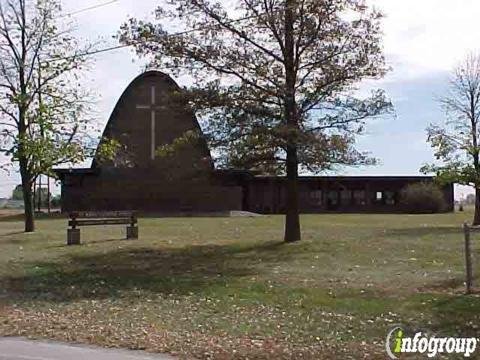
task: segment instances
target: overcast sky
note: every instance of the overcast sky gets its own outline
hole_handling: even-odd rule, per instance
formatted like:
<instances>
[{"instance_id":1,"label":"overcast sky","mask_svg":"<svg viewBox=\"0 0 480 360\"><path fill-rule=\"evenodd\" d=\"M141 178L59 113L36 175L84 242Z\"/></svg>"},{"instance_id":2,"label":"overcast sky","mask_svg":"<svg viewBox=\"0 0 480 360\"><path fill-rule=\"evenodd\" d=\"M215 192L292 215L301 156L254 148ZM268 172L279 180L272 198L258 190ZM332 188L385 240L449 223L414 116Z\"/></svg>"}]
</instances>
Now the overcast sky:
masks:
<instances>
[{"instance_id":1,"label":"overcast sky","mask_svg":"<svg viewBox=\"0 0 480 360\"><path fill-rule=\"evenodd\" d=\"M478 50L480 42L480 32L478 28L478 15L480 11L480 1L476 0L370 0L369 4L374 4L386 14L384 21L384 42L387 62L394 69L383 79L374 84L385 89L395 105L397 117L376 120L367 125L367 134L358 140L360 150L367 150L382 161L380 166L357 169L344 169L338 174L351 175L418 175L421 164L432 161L432 152L426 141L425 129L428 124L441 121L444 117L435 98L445 93L449 72L467 53ZM97 107L101 124L105 124L119 97L130 81L142 71L142 64L127 48L96 55L88 86L100 95ZM152 18L151 12L163 0L119 0L105 6L73 15L78 27L78 35L89 41L104 40L106 45L117 45L112 37L129 15L141 18ZM107 2L109 0L63 0L64 10L68 13ZM9 175L0 171L0 197L10 196L12 188L20 181L17 173ZM182 86L186 79L176 79ZM465 191L457 191L457 197Z\"/></svg>"}]
</instances>

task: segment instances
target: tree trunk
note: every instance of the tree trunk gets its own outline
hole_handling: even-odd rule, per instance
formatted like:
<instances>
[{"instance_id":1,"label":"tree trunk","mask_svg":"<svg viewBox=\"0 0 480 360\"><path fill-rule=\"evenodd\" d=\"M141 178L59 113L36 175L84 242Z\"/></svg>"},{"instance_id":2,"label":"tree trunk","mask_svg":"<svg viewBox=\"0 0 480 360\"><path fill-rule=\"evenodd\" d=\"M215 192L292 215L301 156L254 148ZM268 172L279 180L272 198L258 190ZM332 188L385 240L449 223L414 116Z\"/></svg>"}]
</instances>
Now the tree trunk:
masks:
<instances>
[{"instance_id":1,"label":"tree trunk","mask_svg":"<svg viewBox=\"0 0 480 360\"><path fill-rule=\"evenodd\" d=\"M476 188L475 191L475 209L473 223L471 224L476 225L480 225L480 188Z\"/></svg>"},{"instance_id":2,"label":"tree trunk","mask_svg":"<svg viewBox=\"0 0 480 360\"><path fill-rule=\"evenodd\" d=\"M19 161L20 167L20 171L22 179L22 187L24 204L25 224L25 232L31 232L35 231L34 214L34 204L32 190L32 183L27 168L27 160L21 156Z\"/></svg>"},{"instance_id":3,"label":"tree trunk","mask_svg":"<svg viewBox=\"0 0 480 360\"><path fill-rule=\"evenodd\" d=\"M298 194L298 170L297 149L293 147L287 149L287 205L286 214L285 233L284 238L285 242L293 242L301 240L300 221L299 217Z\"/></svg>"},{"instance_id":4,"label":"tree trunk","mask_svg":"<svg viewBox=\"0 0 480 360\"><path fill-rule=\"evenodd\" d=\"M284 115L287 127L289 132L288 135L286 150L287 156L286 168L287 178L287 203L284 242L293 242L301 240L298 199L298 169L297 146L297 138L298 122L295 95L296 73L294 62L295 62L294 41L294 14L293 9L295 4L293 0L287 0L285 7L285 60L286 90Z\"/></svg>"}]
</instances>

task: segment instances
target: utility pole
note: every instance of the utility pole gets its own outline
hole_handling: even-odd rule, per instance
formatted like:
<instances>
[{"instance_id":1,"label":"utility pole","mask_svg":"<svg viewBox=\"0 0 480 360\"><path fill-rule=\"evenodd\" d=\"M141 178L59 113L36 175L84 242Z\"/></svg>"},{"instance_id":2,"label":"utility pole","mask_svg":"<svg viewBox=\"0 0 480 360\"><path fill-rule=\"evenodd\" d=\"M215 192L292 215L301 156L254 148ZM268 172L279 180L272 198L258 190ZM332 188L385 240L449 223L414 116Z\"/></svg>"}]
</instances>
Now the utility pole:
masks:
<instances>
[{"instance_id":1,"label":"utility pole","mask_svg":"<svg viewBox=\"0 0 480 360\"><path fill-rule=\"evenodd\" d=\"M50 178L48 174L47 176L47 204L48 214L52 213L51 212L50 201L51 201L50 186Z\"/></svg>"},{"instance_id":2,"label":"utility pole","mask_svg":"<svg viewBox=\"0 0 480 360\"><path fill-rule=\"evenodd\" d=\"M36 178L33 182L33 209L35 212L35 207L36 191L37 191L36 188Z\"/></svg>"},{"instance_id":3,"label":"utility pole","mask_svg":"<svg viewBox=\"0 0 480 360\"><path fill-rule=\"evenodd\" d=\"M38 177L39 184L38 187L38 211L40 214L41 209L42 193L42 188L41 173Z\"/></svg>"},{"instance_id":4,"label":"utility pole","mask_svg":"<svg viewBox=\"0 0 480 360\"><path fill-rule=\"evenodd\" d=\"M38 205L38 212L40 213L41 209L42 193L42 181L41 183L42 176L40 172L39 177L39 184ZM42 94L41 90L39 91L38 92L38 116L42 117L43 106L42 99ZM40 55L38 58L38 89L41 89L41 66ZM42 140L44 137L44 132L43 121L41 118L39 122L40 126L40 133ZM40 170L41 168L41 163L40 165Z\"/></svg>"}]
</instances>

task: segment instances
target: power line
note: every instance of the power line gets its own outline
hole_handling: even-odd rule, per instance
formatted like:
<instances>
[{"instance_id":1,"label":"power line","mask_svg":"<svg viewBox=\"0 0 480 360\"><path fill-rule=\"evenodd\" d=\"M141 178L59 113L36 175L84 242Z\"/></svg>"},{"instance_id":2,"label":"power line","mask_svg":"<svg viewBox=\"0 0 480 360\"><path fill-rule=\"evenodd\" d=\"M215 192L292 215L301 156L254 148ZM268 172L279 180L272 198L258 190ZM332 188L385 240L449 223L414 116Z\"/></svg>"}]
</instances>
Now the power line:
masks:
<instances>
[{"instance_id":1,"label":"power line","mask_svg":"<svg viewBox=\"0 0 480 360\"><path fill-rule=\"evenodd\" d=\"M51 58L41 62L43 63L49 63L76 58L94 55L101 53L112 51L133 46L141 42L143 40L139 40L132 43L133 44L128 44L118 45L96 50L88 51L81 53L73 55L57 58ZM184 35L199 31L212 29L214 26L204 26L206 27L201 27L183 31L169 34L165 35L168 37L172 37ZM243 21L261 17L267 13L262 13L232 20L226 23L230 24ZM101 4L95 6L95 8L107 5L120 0L113 0L109 2ZM79 10L76 13L89 10L89 8L85 9ZM16 69L16 67L6 68L5 70Z\"/></svg>"},{"instance_id":2,"label":"power line","mask_svg":"<svg viewBox=\"0 0 480 360\"><path fill-rule=\"evenodd\" d=\"M113 0L95 5L85 8L78 10L59 16L59 18L62 18L72 16L81 13L99 8L118 2L120 0Z\"/></svg>"},{"instance_id":3,"label":"power line","mask_svg":"<svg viewBox=\"0 0 480 360\"><path fill-rule=\"evenodd\" d=\"M45 61L40 62L42 63L46 63L63 60L67 60L76 57L80 57L85 56L92 55L103 52L110 51L120 48L125 47L131 45L121 45L103 49L101 49L89 52L86 52L82 54L68 56L60 58L54 58L48 59ZM113 0L95 5L58 16L57 18L63 18L99 8L118 2L120 0ZM18 68L13 66L3 69L6 70L13 70Z\"/></svg>"},{"instance_id":4,"label":"power line","mask_svg":"<svg viewBox=\"0 0 480 360\"><path fill-rule=\"evenodd\" d=\"M49 59L43 62L44 63L54 62L64 60L72 59L72 58L88 56L94 55L100 53L111 51L123 48L133 46L128 44L129 45L119 45L105 48L91 51L89 51L75 55L59 58Z\"/></svg>"},{"instance_id":5,"label":"power line","mask_svg":"<svg viewBox=\"0 0 480 360\"><path fill-rule=\"evenodd\" d=\"M58 58L47 59L44 63L54 62L59 61L66 60L74 58L94 55L100 53L107 52L119 49L133 46L141 42L141 39L130 44L119 45L105 48L86 52L74 55ZM170 37L185 35L195 32L212 29L214 26L206 26L204 27L196 28L179 32L168 34L165 36ZM261 13L263 14L253 15L249 16L232 20L226 23L229 24L239 22L261 17L267 13ZM119 0L115 0L109 3L111 3Z\"/></svg>"}]
</instances>

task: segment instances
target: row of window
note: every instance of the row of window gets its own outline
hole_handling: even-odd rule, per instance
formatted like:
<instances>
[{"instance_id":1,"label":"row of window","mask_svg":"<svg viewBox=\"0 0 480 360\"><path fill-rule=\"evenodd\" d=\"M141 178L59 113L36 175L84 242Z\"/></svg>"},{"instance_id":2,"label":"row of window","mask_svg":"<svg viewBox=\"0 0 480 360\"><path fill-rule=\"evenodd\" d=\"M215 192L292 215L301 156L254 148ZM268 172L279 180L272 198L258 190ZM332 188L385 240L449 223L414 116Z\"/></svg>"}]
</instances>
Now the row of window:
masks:
<instances>
[{"instance_id":1,"label":"row of window","mask_svg":"<svg viewBox=\"0 0 480 360\"><path fill-rule=\"evenodd\" d=\"M367 194L365 190L343 190L339 191L333 190L328 190L325 199L328 205L365 205L367 201ZM389 205L395 205L397 201L397 194L393 191L377 191L372 194L371 203ZM323 205L324 198L323 197L323 190L312 190L310 193L310 201L312 205L319 206Z\"/></svg>"}]
</instances>

